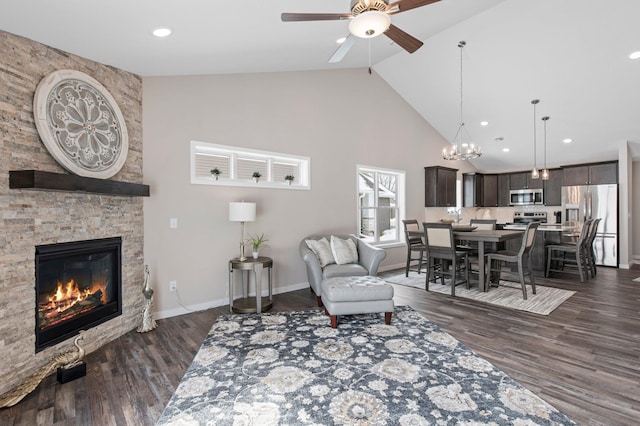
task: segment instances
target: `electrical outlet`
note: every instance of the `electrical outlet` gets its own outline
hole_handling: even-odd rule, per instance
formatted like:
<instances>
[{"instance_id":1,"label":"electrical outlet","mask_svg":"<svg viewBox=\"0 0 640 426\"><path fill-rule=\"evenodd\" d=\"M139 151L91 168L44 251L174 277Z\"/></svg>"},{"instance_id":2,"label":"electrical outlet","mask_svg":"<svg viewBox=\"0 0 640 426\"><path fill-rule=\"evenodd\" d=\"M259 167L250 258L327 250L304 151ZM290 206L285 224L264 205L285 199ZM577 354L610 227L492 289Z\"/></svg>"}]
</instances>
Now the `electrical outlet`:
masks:
<instances>
[{"instance_id":1,"label":"electrical outlet","mask_svg":"<svg viewBox=\"0 0 640 426\"><path fill-rule=\"evenodd\" d=\"M171 292L175 292L177 289L177 281L170 281L169 284L169 289Z\"/></svg>"},{"instance_id":2,"label":"electrical outlet","mask_svg":"<svg viewBox=\"0 0 640 426\"><path fill-rule=\"evenodd\" d=\"M170 229L177 229L178 225L178 219L176 218L170 218Z\"/></svg>"}]
</instances>

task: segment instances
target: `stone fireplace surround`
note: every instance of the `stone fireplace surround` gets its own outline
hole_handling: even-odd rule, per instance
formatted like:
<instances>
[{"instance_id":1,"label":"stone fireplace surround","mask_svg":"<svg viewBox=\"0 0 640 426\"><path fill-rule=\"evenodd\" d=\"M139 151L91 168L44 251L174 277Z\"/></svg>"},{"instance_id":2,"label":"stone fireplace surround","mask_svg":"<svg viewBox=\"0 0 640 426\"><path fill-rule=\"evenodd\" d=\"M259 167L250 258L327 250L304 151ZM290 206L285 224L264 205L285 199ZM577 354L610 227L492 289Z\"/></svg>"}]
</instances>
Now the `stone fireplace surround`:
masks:
<instances>
[{"instance_id":1,"label":"stone fireplace surround","mask_svg":"<svg viewBox=\"0 0 640 426\"><path fill-rule=\"evenodd\" d=\"M142 82L139 76L76 56L0 30L0 42L4 53L0 57L0 358L6 361L0 364L0 394L12 389L58 353L72 348L71 339L35 353L34 285L35 273L35 245L122 236L122 267L123 315L86 331L84 341L88 353L108 342L136 328L139 324L143 303L142 289L144 265L143 252L143 202L141 197L135 197L32 190L9 189L9 171L31 169L60 173L66 173L56 162L39 139L34 120L32 106L35 89L42 77L57 69L75 69L90 75L106 87L116 100L125 118L130 140L129 153L125 166L112 180L142 183Z\"/></svg>"}]
</instances>

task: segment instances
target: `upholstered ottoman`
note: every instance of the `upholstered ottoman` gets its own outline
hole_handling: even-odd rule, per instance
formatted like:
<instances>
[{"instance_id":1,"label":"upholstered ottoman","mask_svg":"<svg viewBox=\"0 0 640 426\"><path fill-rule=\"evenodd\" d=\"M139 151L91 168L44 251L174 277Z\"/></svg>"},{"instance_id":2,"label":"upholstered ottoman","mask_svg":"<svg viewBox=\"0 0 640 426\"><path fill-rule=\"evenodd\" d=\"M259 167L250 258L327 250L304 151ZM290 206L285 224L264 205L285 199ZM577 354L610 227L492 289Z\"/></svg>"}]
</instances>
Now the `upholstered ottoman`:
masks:
<instances>
[{"instance_id":1,"label":"upholstered ottoman","mask_svg":"<svg viewBox=\"0 0 640 426\"><path fill-rule=\"evenodd\" d=\"M349 276L347 277L334 277L323 280L321 286L322 300L326 313L330 316L332 328L337 328L337 315L348 315L385 312L385 324L390 324L394 308L393 297L393 287L383 280L373 276Z\"/></svg>"}]
</instances>

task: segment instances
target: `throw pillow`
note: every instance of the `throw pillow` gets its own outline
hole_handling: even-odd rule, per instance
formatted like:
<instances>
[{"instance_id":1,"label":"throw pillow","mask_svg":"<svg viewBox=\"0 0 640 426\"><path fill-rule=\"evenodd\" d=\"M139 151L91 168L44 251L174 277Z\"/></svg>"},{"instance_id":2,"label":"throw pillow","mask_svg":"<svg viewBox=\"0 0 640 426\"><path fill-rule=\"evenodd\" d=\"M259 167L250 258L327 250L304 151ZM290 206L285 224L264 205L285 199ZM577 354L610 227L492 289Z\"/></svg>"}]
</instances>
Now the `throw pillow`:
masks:
<instances>
[{"instance_id":1,"label":"throw pillow","mask_svg":"<svg viewBox=\"0 0 640 426\"><path fill-rule=\"evenodd\" d=\"M345 264L354 263L358 263L358 255L357 248L355 244L352 239L348 238L345 240L339 238L332 235L331 238L331 250L336 263L340 265Z\"/></svg>"},{"instance_id":2,"label":"throw pillow","mask_svg":"<svg viewBox=\"0 0 640 426\"><path fill-rule=\"evenodd\" d=\"M329 264L336 263L332 254L332 251L328 240L323 237L322 239L318 240L309 239L305 240L306 243L309 248L317 257L322 268Z\"/></svg>"}]
</instances>

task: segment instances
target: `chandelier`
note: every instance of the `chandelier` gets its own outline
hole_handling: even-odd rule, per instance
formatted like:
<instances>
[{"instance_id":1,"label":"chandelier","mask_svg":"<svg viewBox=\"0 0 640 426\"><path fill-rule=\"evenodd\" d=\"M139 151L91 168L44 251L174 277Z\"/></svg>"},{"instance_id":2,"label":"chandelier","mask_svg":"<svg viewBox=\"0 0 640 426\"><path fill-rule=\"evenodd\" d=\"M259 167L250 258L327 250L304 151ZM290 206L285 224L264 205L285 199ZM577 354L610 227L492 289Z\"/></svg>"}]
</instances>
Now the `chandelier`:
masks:
<instances>
[{"instance_id":1,"label":"chandelier","mask_svg":"<svg viewBox=\"0 0 640 426\"><path fill-rule=\"evenodd\" d=\"M482 151L480 147L471 143L471 137L467 130L466 130L463 118L463 95L462 62L462 50L466 44L466 41L461 41L457 44L460 49L460 123L453 139L453 146L444 148L442 152L443 158L446 160L464 160L476 158L482 156ZM465 133L469 142L463 142L463 136Z\"/></svg>"}]
</instances>

